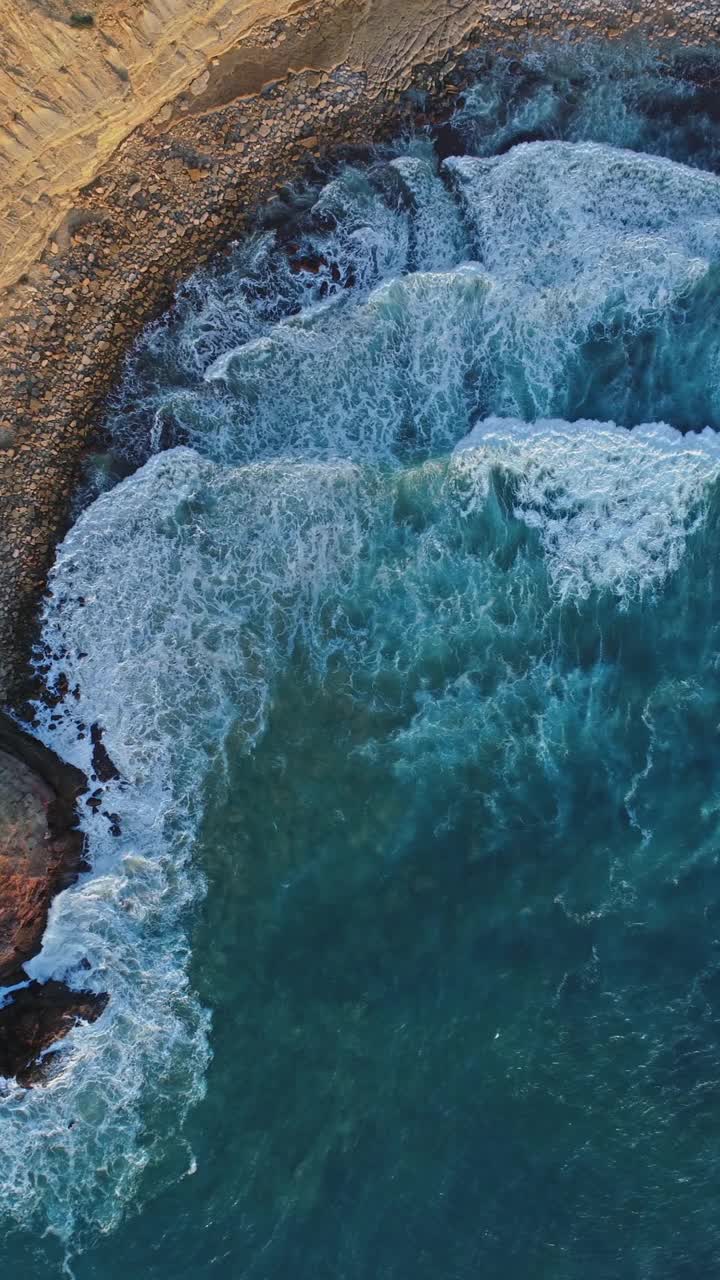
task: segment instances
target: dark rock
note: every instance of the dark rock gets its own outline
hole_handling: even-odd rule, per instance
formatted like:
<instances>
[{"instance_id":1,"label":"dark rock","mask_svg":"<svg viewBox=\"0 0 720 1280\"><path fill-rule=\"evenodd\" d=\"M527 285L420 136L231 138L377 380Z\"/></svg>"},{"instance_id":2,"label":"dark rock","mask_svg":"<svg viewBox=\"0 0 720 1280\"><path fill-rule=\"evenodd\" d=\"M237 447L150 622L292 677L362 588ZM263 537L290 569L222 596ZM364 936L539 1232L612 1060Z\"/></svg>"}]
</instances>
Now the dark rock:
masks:
<instances>
[{"instance_id":1,"label":"dark rock","mask_svg":"<svg viewBox=\"0 0 720 1280\"><path fill-rule=\"evenodd\" d=\"M33 982L27 987L15 992L10 1003L0 1009L0 1076L13 1078L26 1087L43 1082L54 1068L57 1051L46 1053L48 1049L67 1034L80 1021L93 1022L101 1015L108 1002L108 996L85 991L75 992L61 982L49 981L44 984Z\"/></svg>"},{"instance_id":2,"label":"dark rock","mask_svg":"<svg viewBox=\"0 0 720 1280\"><path fill-rule=\"evenodd\" d=\"M92 757L93 770L98 780L104 782L119 780L121 776L114 764L102 741L103 731L98 723L94 723L91 727Z\"/></svg>"},{"instance_id":3,"label":"dark rock","mask_svg":"<svg viewBox=\"0 0 720 1280\"><path fill-rule=\"evenodd\" d=\"M304 271L313 274L317 274L324 268L328 267L327 261L323 256L319 255L312 256L306 255L304 256L297 256L290 260L290 267L293 272L297 274Z\"/></svg>"},{"instance_id":4,"label":"dark rock","mask_svg":"<svg viewBox=\"0 0 720 1280\"><path fill-rule=\"evenodd\" d=\"M64 761L37 739L20 727L10 716L0 709L0 749L20 760L50 786L57 796L73 805L86 786L86 780L82 771Z\"/></svg>"}]
</instances>

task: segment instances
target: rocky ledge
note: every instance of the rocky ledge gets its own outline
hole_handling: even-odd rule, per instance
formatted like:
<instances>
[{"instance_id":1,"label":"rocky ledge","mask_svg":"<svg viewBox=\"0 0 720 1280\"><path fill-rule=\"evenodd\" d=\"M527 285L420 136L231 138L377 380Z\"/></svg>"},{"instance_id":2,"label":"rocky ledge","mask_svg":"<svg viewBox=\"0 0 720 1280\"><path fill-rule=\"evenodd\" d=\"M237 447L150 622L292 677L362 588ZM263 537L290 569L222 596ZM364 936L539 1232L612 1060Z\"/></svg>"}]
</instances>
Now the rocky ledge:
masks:
<instances>
[{"instance_id":1,"label":"rocky ledge","mask_svg":"<svg viewBox=\"0 0 720 1280\"><path fill-rule=\"evenodd\" d=\"M44 1077L53 1060L45 1052L79 1020L97 1019L108 1001L105 996L73 991L60 982L29 983L23 966L39 951L53 896L72 883L85 867L82 836L77 827L76 799L87 788L83 773L62 761L0 711L0 988L20 987L8 995L0 1008L0 1077L14 1077L27 1086Z\"/></svg>"}]
</instances>

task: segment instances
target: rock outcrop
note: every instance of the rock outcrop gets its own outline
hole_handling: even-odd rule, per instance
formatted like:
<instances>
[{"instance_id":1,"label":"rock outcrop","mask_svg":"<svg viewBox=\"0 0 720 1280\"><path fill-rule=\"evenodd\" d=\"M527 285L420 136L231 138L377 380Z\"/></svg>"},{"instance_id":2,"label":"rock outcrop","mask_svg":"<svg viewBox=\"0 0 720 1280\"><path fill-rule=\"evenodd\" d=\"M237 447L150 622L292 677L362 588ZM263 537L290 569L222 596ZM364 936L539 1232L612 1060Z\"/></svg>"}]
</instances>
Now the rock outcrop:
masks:
<instances>
[{"instance_id":1,"label":"rock outcrop","mask_svg":"<svg viewBox=\"0 0 720 1280\"><path fill-rule=\"evenodd\" d=\"M83 839L77 828L76 799L86 786L84 774L63 762L0 711L0 987L11 987L28 981L23 965L39 951L53 896L72 883L83 868ZM28 1085L43 1079L52 1061L52 1055L41 1056L79 1020L97 1019L107 1002L107 997L75 992L58 982L32 983L12 992L0 1009L0 1076L11 1076Z\"/></svg>"},{"instance_id":2,"label":"rock outcrop","mask_svg":"<svg viewBox=\"0 0 720 1280\"><path fill-rule=\"evenodd\" d=\"M75 879L83 864L83 839L78 829L74 802L86 784L81 772L65 764L0 712L0 986L9 986L25 978L22 965L39 951L52 898Z\"/></svg>"},{"instance_id":3,"label":"rock outcrop","mask_svg":"<svg viewBox=\"0 0 720 1280\"><path fill-rule=\"evenodd\" d=\"M108 996L70 990L62 983L50 981L42 985L36 982L14 993L13 1000L0 1010L0 1077L13 1078L21 1085L28 1087L44 1082L52 1073L58 1054L54 1047L80 1022L93 1022L100 1016L108 1002Z\"/></svg>"}]
</instances>

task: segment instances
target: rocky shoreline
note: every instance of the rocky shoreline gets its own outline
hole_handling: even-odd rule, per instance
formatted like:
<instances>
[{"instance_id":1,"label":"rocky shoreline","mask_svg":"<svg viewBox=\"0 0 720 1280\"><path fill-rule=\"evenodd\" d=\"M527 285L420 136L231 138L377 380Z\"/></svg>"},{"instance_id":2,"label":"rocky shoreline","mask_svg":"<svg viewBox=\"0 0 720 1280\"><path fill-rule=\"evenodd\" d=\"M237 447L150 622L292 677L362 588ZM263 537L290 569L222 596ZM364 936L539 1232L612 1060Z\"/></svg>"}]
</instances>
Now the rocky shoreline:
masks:
<instances>
[{"instance_id":1,"label":"rocky shoreline","mask_svg":"<svg viewBox=\"0 0 720 1280\"><path fill-rule=\"evenodd\" d=\"M27 664L39 598L55 545L65 526L83 452L95 439L104 400L117 378L124 353L148 320L168 306L179 281L244 231L251 210L283 195L277 186L316 172L322 155L335 148L366 144L408 123L424 123L428 109L435 119L469 70L460 58L447 58L441 65L414 67L406 94L369 92L368 75L343 66L326 73L304 71L230 106L180 115L173 131L148 126L119 148L111 170L78 195L74 216L62 240L52 241L36 273L11 291L2 338L5 401L0 426L0 695L19 705L31 688ZM0 1008L0 1074L28 1087L46 1080L55 1056L47 1051L81 1019L93 1020L102 1014L108 997L70 990L65 984L29 982L22 966L39 951L52 899L85 869L75 803L88 781L0 712L0 987L15 988ZM99 736L93 739L93 766L99 780L116 775Z\"/></svg>"},{"instance_id":2,"label":"rocky shoreline","mask_svg":"<svg viewBox=\"0 0 720 1280\"><path fill-rule=\"evenodd\" d=\"M156 114L139 125L77 190L45 247L0 300L3 318L0 346L0 699L18 699L26 676L32 625L56 544L64 531L82 456L97 435L105 400L118 378L125 352L144 326L168 306L178 283L244 231L254 209L277 196L279 186L298 180L324 156L340 146L365 145L409 122L421 121L463 84L469 50L547 35L616 37L631 29L657 41L682 34L687 40L712 40L720 31L720 16L678 0L649 16L645 4L577 0L569 6L503 0L490 11L476 0L408 0L400 7L394 1L301 0L279 19L266 16L183 86L169 80L167 100Z\"/></svg>"},{"instance_id":3,"label":"rocky shoreline","mask_svg":"<svg viewBox=\"0 0 720 1280\"><path fill-rule=\"evenodd\" d=\"M106 1005L106 997L72 991L62 983L28 984L24 966L40 949L52 899L86 869L83 838L78 828L77 801L88 785L82 772L60 759L0 711L0 988L20 987L0 1007L0 1076L17 1078L20 1083L31 1084L43 1078L51 1063L47 1056L40 1065L38 1057L71 1028L79 1018L94 1020Z\"/></svg>"}]
</instances>

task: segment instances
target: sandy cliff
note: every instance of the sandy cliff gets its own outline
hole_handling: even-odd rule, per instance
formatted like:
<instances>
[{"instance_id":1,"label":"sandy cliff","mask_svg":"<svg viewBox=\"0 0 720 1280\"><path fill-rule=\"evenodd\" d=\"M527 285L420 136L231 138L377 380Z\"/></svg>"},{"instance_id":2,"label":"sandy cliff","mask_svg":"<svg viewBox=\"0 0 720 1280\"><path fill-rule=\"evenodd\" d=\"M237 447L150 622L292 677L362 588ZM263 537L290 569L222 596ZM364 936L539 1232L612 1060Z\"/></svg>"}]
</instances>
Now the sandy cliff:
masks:
<instances>
[{"instance_id":1,"label":"sandy cliff","mask_svg":"<svg viewBox=\"0 0 720 1280\"><path fill-rule=\"evenodd\" d=\"M174 111L198 113L231 99L257 92L266 82L306 68L326 71L343 64L369 73L375 93L402 84L415 62L434 60L452 46L459 46L476 27L489 33L577 24L611 32L650 20L654 35L682 30L691 38L707 38L717 21L712 8L680 3L650 7L646 4L570 0L566 3L508 0L364 0L234 0L110 0L68 6L6 0L0 9L0 288L13 283L33 262L53 232L63 236L62 220L78 190L94 178L120 144L138 126L158 116L166 123ZM92 26L73 26L73 16L92 18Z\"/></svg>"},{"instance_id":2,"label":"sandy cliff","mask_svg":"<svg viewBox=\"0 0 720 1280\"><path fill-rule=\"evenodd\" d=\"M187 89L197 95L214 62L247 36L257 24L270 19L282 20L296 5L290 0L152 0L147 4L118 0L89 8L79 2L76 12L92 14L93 26L71 26L71 14L45 11L44 6L10 2L2 6L2 64L0 68L0 243L2 247L0 285L10 284L28 267L57 227L76 190L93 177L127 135Z\"/></svg>"},{"instance_id":3,"label":"sandy cliff","mask_svg":"<svg viewBox=\"0 0 720 1280\"><path fill-rule=\"evenodd\" d=\"M71 16L13 2L4 6L0 102L2 121L0 136L0 287L13 283L30 265L62 221L76 191L90 181L134 128L159 115L165 124L178 97L188 96L176 106L179 112L197 112L258 91L266 82L306 68L326 71L343 63L361 70L372 67L376 90L399 82L417 58L431 56L464 37L487 6L450 0L409 0L381 3L371 0L324 0L320 6L305 0L152 0L146 4L112 0L92 10L77 8L93 16L92 26L73 26Z\"/></svg>"}]
</instances>

